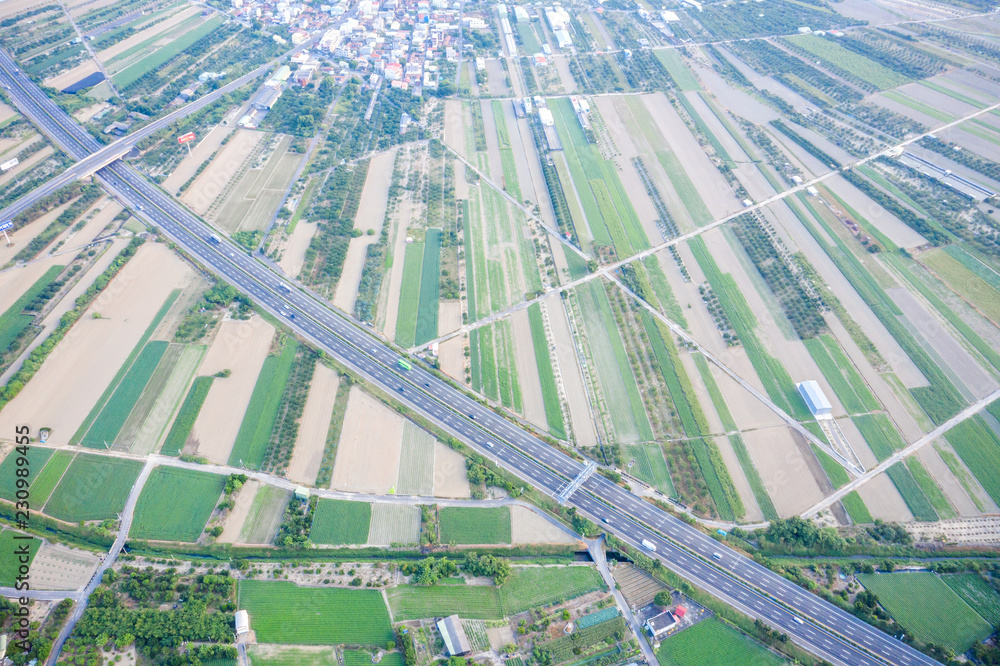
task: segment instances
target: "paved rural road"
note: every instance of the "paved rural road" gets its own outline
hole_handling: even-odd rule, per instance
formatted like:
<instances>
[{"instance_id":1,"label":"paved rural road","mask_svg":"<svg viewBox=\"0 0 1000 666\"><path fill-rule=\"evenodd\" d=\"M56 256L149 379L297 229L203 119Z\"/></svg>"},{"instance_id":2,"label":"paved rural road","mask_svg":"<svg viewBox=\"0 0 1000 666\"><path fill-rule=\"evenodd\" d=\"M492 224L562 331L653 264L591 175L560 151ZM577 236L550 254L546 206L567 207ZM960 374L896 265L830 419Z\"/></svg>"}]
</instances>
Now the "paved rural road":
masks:
<instances>
[{"instance_id":1,"label":"paved rural road","mask_svg":"<svg viewBox=\"0 0 1000 666\"><path fill-rule=\"evenodd\" d=\"M260 307L284 319L299 334L446 431L546 493L554 496L582 471L584 465L514 425L446 381L416 365L407 372L397 366L400 354L357 322L334 310L324 301L272 273L230 242L211 243L212 229L128 166L118 161L96 172L105 187L219 276L247 293ZM679 575L777 629L816 655L838 664L935 664L933 660L728 548L707 535L601 477L593 474L570 498L569 503L636 548L644 538L657 547L650 554ZM72 158L80 160L101 147L29 80L5 52L0 51L0 82L9 87L14 104Z\"/></svg>"}]
</instances>

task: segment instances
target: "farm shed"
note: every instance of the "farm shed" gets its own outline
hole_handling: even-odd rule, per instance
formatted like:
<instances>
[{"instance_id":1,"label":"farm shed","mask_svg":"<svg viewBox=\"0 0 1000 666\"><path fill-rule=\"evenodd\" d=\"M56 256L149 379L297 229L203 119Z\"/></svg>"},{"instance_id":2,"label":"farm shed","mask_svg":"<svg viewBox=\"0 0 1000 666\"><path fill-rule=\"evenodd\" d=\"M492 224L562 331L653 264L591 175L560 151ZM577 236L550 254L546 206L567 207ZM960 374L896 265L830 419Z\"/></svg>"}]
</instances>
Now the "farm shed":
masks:
<instances>
[{"instance_id":1,"label":"farm shed","mask_svg":"<svg viewBox=\"0 0 1000 666\"><path fill-rule=\"evenodd\" d=\"M237 636L241 636L249 633L250 628L248 612L245 610L237 610L235 614L235 623Z\"/></svg>"},{"instance_id":2,"label":"farm shed","mask_svg":"<svg viewBox=\"0 0 1000 666\"><path fill-rule=\"evenodd\" d=\"M832 406L826 397L822 389L816 381L812 380L807 380L796 385L807 406L814 417L819 418L829 418L832 414Z\"/></svg>"},{"instance_id":3,"label":"farm shed","mask_svg":"<svg viewBox=\"0 0 1000 666\"><path fill-rule=\"evenodd\" d=\"M465 655L471 652L471 646L465 632L464 628L458 615L452 615L437 622L437 626L443 638L449 656L458 656Z\"/></svg>"}]
</instances>

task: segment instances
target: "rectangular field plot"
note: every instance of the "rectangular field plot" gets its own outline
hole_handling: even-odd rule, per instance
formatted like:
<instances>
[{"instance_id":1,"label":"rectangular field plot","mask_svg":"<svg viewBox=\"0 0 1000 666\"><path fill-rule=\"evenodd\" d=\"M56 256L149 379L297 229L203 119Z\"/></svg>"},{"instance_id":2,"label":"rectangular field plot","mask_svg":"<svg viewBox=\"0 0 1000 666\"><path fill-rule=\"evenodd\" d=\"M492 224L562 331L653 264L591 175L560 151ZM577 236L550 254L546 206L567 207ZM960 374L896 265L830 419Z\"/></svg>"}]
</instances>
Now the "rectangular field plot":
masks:
<instances>
[{"instance_id":1,"label":"rectangular field plot","mask_svg":"<svg viewBox=\"0 0 1000 666\"><path fill-rule=\"evenodd\" d=\"M26 306L30 303L57 278L65 266L56 265L50 267L43 276L39 279L7 309L4 313L0 314L0 349L8 349L11 344L34 320L34 316L21 314Z\"/></svg>"},{"instance_id":2,"label":"rectangular field plot","mask_svg":"<svg viewBox=\"0 0 1000 666\"><path fill-rule=\"evenodd\" d=\"M53 453L52 449L31 446L28 450L27 456L20 456L16 450L11 450L0 465L0 498L14 502L16 498L17 486L16 482L18 478L16 475L17 469L27 467L28 475L29 488L34 482ZM26 459L21 462L20 458Z\"/></svg>"},{"instance_id":3,"label":"rectangular field plot","mask_svg":"<svg viewBox=\"0 0 1000 666\"><path fill-rule=\"evenodd\" d=\"M56 485L62 477L67 468L73 460L74 453L63 451L55 451L35 478L30 488L32 502L34 506L41 507L49 497Z\"/></svg>"},{"instance_id":4,"label":"rectangular field plot","mask_svg":"<svg viewBox=\"0 0 1000 666\"><path fill-rule=\"evenodd\" d=\"M401 585L389 590L387 594L395 621L438 617L456 614L469 619L499 619L503 617L498 589L491 586L455 585L421 586Z\"/></svg>"},{"instance_id":5,"label":"rectangular field plot","mask_svg":"<svg viewBox=\"0 0 1000 666\"><path fill-rule=\"evenodd\" d=\"M416 333L421 284L424 250L424 243L413 242L406 246L404 258L403 279L400 292L398 313L396 323L395 340L400 346L408 347L414 344Z\"/></svg>"},{"instance_id":6,"label":"rectangular field plot","mask_svg":"<svg viewBox=\"0 0 1000 666\"><path fill-rule=\"evenodd\" d=\"M276 651L273 646L252 646L247 650L253 666L340 666L332 647L328 647L321 650L314 650L302 648L290 648Z\"/></svg>"},{"instance_id":7,"label":"rectangular field plot","mask_svg":"<svg viewBox=\"0 0 1000 666\"><path fill-rule=\"evenodd\" d=\"M675 492L664 457L663 453L658 444L642 444L623 447L625 456L624 464L628 467L629 473L660 491L672 496ZM630 462L636 463L630 466Z\"/></svg>"},{"instance_id":8,"label":"rectangular field plot","mask_svg":"<svg viewBox=\"0 0 1000 666\"><path fill-rule=\"evenodd\" d=\"M729 666L733 664L753 664L757 666L779 665L787 662L775 654L732 627L715 618L711 618L664 640L657 654L658 660L661 666Z\"/></svg>"},{"instance_id":9,"label":"rectangular field plot","mask_svg":"<svg viewBox=\"0 0 1000 666\"><path fill-rule=\"evenodd\" d=\"M179 456L189 436L215 377L208 376L195 379L173 423L161 450L162 455Z\"/></svg>"},{"instance_id":10,"label":"rectangular field plot","mask_svg":"<svg viewBox=\"0 0 1000 666\"><path fill-rule=\"evenodd\" d=\"M124 508L128 495L140 472L143 464L139 461L88 454L79 454L72 463L45 506L45 513L55 518L69 522L77 522L83 520L101 520L116 517Z\"/></svg>"},{"instance_id":11,"label":"rectangular field plot","mask_svg":"<svg viewBox=\"0 0 1000 666\"><path fill-rule=\"evenodd\" d=\"M369 545L390 545L396 543L417 543L419 539L421 515L420 510L417 506L383 503L375 503L372 509L371 526L367 541Z\"/></svg>"},{"instance_id":12,"label":"rectangular field plot","mask_svg":"<svg viewBox=\"0 0 1000 666\"><path fill-rule=\"evenodd\" d=\"M313 542L319 544L337 545L346 544L362 544L367 541L372 513L371 503L328 499L320 499L316 507L309 539Z\"/></svg>"},{"instance_id":13,"label":"rectangular field plot","mask_svg":"<svg viewBox=\"0 0 1000 666\"><path fill-rule=\"evenodd\" d=\"M601 576L595 569L587 566L570 566L568 567L514 567L510 577L500 588L504 611L509 616L532 608L554 604L597 590L606 589Z\"/></svg>"},{"instance_id":14,"label":"rectangular field plot","mask_svg":"<svg viewBox=\"0 0 1000 666\"><path fill-rule=\"evenodd\" d=\"M880 603L893 618L922 641L935 643L954 650L956 654L965 652L976 642L992 634L992 627L957 594L935 574L928 572L913 572L892 574L860 574L856 577L862 585L877 596Z\"/></svg>"},{"instance_id":15,"label":"rectangular field plot","mask_svg":"<svg viewBox=\"0 0 1000 666\"><path fill-rule=\"evenodd\" d=\"M440 285L440 263L441 229L428 229L426 234L422 262L418 307L415 331L415 344L421 344L435 338L438 333L439 299Z\"/></svg>"},{"instance_id":16,"label":"rectangular field plot","mask_svg":"<svg viewBox=\"0 0 1000 666\"><path fill-rule=\"evenodd\" d=\"M509 507L482 508L452 507L444 507L439 511L440 535L440 543L471 544L509 544L511 540L511 521Z\"/></svg>"},{"instance_id":17,"label":"rectangular field plot","mask_svg":"<svg viewBox=\"0 0 1000 666\"><path fill-rule=\"evenodd\" d=\"M82 444L89 448L102 448L114 442L129 415L156 369L168 347L168 343L164 341L151 341L144 347L82 440Z\"/></svg>"},{"instance_id":18,"label":"rectangular field plot","mask_svg":"<svg viewBox=\"0 0 1000 666\"><path fill-rule=\"evenodd\" d=\"M33 537L28 540L16 539L14 535L26 536L9 529L4 529L0 534L0 552L7 553L13 553L19 547L26 543L29 544L30 559L33 560L41 544L41 539ZM0 586L13 588L20 564L15 557L7 556L0 558Z\"/></svg>"},{"instance_id":19,"label":"rectangular field plot","mask_svg":"<svg viewBox=\"0 0 1000 666\"><path fill-rule=\"evenodd\" d=\"M1000 627L1000 596L978 573L964 573L942 576L942 580L982 617L994 627Z\"/></svg>"},{"instance_id":20,"label":"rectangular field plot","mask_svg":"<svg viewBox=\"0 0 1000 666\"><path fill-rule=\"evenodd\" d=\"M226 484L226 477L198 471L163 467L157 467L150 476L139 498L130 532L131 537L139 539L166 540L192 542L197 540L216 505Z\"/></svg>"},{"instance_id":21,"label":"rectangular field plot","mask_svg":"<svg viewBox=\"0 0 1000 666\"><path fill-rule=\"evenodd\" d=\"M267 544L272 543L279 529L285 511L291 499L291 492L274 486L262 485L255 496L249 512L244 522L238 539L238 543L253 544Z\"/></svg>"},{"instance_id":22,"label":"rectangular field plot","mask_svg":"<svg viewBox=\"0 0 1000 666\"><path fill-rule=\"evenodd\" d=\"M159 381L157 377L162 369L158 369L115 444L120 447L127 447L132 454L147 454L153 452L162 439L164 432L204 356L207 349L204 345L184 345L168 376ZM140 414L142 419L132 435L129 423ZM153 403L148 408L144 405L147 401Z\"/></svg>"},{"instance_id":23,"label":"rectangular field plot","mask_svg":"<svg viewBox=\"0 0 1000 666\"><path fill-rule=\"evenodd\" d=\"M273 643L307 645L321 645L342 644L383 646L394 638L388 612L380 592L372 590L354 590L334 588L301 588L290 582L244 581L240 584L240 605L247 610L260 643Z\"/></svg>"},{"instance_id":24,"label":"rectangular field plot","mask_svg":"<svg viewBox=\"0 0 1000 666\"><path fill-rule=\"evenodd\" d=\"M292 367L298 345L294 340L288 339L285 343L280 356L268 356L263 364L229 458L229 465L238 465L253 469L259 468L263 460L281 403L282 395Z\"/></svg>"},{"instance_id":25,"label":"rectangular field plot","mask_svg":"<svg viewBox=\"0 0 1000 666\"><path fill-rule=\"evenodd\" d=\"M372 662L373 656L370 652L363 650L344 649L343 654L344 666L369 666ZM382 666L403 666L403 662L400 653L396 652L393 653L383 654L382 658L378 663Z\"/></svg>"},{"instance_id":26,"label":"rectangular field plot","mask_svg":"<svg viewBox=\"0 0 1000 666\"><path fill-rule=\"evenodd\" d=\"M184 350L184 346L179 344L169 344L131 412L123 425L114 442L115 450L130 450L137 440L140 429L147 418L158 403L159 397L171 375Z\"/></svg>"},{"instance_id":27,"label":"rectangular field plot","mask_svg":"<svg viewBox=\"0 0 1000 666\"><path fill-rule=\"evenodd\" d=\"M403 426L399 471L396 493L402 495L430 496L433 492L434 480L434 468L435 456L434 437L422 429L411 421L407 420Z\"/></svg>"}]
</instances>

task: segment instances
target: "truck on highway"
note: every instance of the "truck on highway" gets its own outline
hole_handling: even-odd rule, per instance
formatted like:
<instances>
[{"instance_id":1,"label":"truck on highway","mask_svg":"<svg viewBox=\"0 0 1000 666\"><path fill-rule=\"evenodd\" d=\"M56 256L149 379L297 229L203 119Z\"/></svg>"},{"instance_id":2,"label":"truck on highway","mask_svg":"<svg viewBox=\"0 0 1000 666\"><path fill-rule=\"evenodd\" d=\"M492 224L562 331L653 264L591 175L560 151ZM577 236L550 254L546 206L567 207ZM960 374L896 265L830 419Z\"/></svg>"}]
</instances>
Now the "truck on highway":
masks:
<instances>
[{"instance_id":1,"label":"truck on highway","mask_svg":"<svg viewBox=\"0 0 1000 666\"><path fill-rule=\"evenodd\" d=\"M209 241L213 244L217 245L221 243L221 240L219 236L215 234L211 234L209 237Z\"/></svg>"},{"instance_id":2,"label":"truck on highway","mask_svg":"<svg viewBox=\"0 0 1000 666\"><path fill-rule=\"evenodd\" d=\"M648 539L642 539L641 544L647 550L655 552L656 550L656 545Z\"/></svg>"},{"instance_id":3,"label":"truck on highway","mask_svg":"<svg viewBox=\"0 0 1000 666\"><path fill-rule=\"evenodd\" d=\"M404 359L400 358L397 362L398 367L399 367L403 370L408 371L412 369L412 367L410 363Z\"/></svg>"}]
</instances>

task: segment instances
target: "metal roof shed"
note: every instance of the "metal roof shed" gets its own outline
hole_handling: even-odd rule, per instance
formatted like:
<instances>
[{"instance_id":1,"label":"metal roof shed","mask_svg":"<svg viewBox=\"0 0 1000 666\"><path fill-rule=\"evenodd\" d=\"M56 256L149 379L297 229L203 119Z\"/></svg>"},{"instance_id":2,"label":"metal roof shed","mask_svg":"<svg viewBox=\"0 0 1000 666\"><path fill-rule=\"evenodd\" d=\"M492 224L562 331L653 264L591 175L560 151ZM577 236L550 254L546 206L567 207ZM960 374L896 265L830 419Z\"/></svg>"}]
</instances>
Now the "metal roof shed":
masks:
<instances>
[{"instance_id":1,"label":"metal roof shed","mask_svg":"<svg viewBox=\"0 0 1000 666\"><path fill-rule=\"evenodd\" d=\"M819 418L828 418L832 416L832 405L826 397L822 389L816 381L812 380L807 380L796 385L807 406L814 417Z\"/></svg>"}]
</instances>

